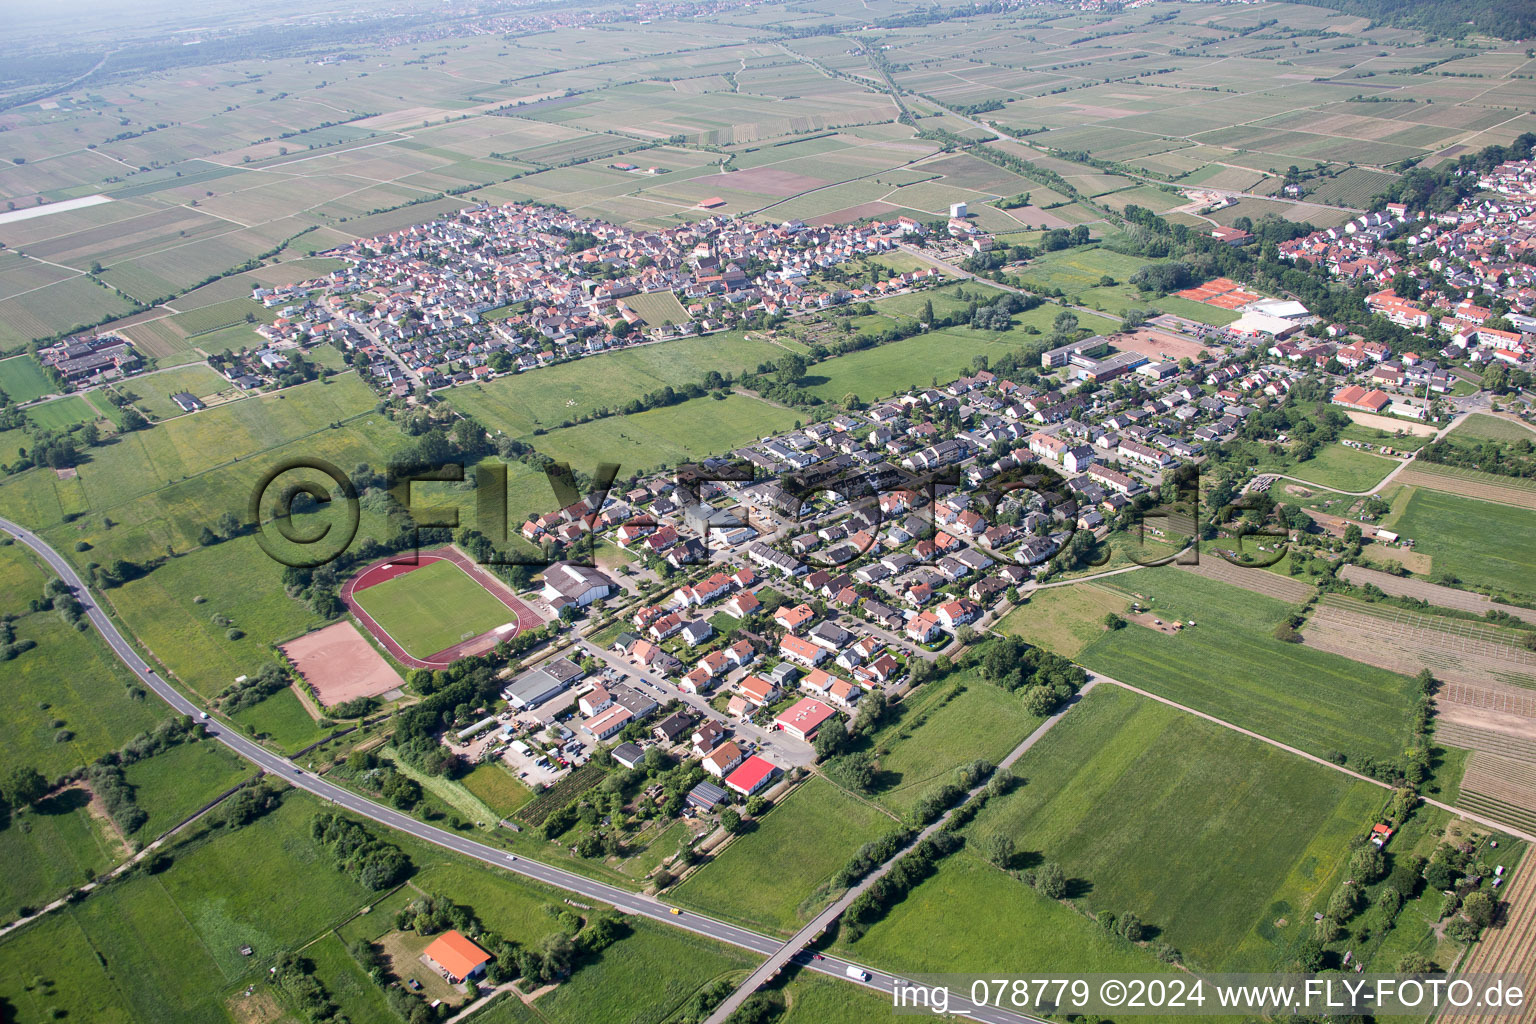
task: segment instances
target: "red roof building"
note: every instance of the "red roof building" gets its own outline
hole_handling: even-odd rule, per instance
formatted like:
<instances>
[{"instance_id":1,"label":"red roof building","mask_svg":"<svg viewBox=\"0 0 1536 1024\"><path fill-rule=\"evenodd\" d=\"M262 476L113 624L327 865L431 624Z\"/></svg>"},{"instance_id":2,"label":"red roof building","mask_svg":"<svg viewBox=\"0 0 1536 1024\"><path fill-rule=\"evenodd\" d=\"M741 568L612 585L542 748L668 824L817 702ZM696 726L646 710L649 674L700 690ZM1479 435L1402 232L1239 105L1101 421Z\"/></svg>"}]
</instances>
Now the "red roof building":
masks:
<instances>
[{"instance_id":1,"label":"red roof building","mask_svg":"<svg viewBox=\"0 0 1536 1024\"><path fill-rule=\"evenodd\" d=\"M1392 402L1386 393L1376 389L1368 390L1358 385L1351 385L1334 394L1332 403L1340 406L1378 413Z\"/></svg>"},{"instance_id":2,"label":"red roof building","mask_svg":"<svg viewBox=\"0 0 1536 1024\"><path fill-rule=\"evenodd\" d=\"M448 930L424 949L424 955L434 967L443 973L454 983L460 983L469 978L483 974L487 963L492 959L490 954L456 930Z\"/></svg>"},{"instance_id":3,"label":"red roof building","mask_svg":"<svg viewBox=\"0 0 1536 1024\"><path fill-rule=\"evenodd\" d=\"M745 796L750 796L763 788L781 772L779 768L760 756L753 755L748 758L724 780L726 787Z\"/></svg>"},{"instance_id":4,"label":"red roof building","mask_svg":"<svg viewBox=\"0 0 1536 1024\"><path fill-rule=\"evenodd\" d=\"M835 716L834 708L821 701L808 697L800 700L777 716L774 721L776 726L795 738L807 742L811 741L820 727L829 719Z\"/></svg>"}]
</instances>

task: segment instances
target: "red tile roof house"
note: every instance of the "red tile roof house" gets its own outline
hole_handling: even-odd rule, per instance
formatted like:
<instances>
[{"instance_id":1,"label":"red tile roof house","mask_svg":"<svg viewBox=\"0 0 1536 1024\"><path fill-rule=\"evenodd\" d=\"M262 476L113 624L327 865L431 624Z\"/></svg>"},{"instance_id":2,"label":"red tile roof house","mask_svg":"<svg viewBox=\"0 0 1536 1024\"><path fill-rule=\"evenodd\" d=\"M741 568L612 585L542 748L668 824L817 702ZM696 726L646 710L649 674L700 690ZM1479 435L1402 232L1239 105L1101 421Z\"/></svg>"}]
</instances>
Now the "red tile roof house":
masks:
<instances>
[{"instance_id":1,"label":"red tile roof house","mask_svg":"<svg viewBox=\"0 0 1536 1024\"><path fill-rule=\"evenodd\" d=\"M907 636L918 642L927 642L935 638L941 632L939 619L930 612L924 612L915 616L907 623L905 631Z\"/></svg>"},{"instance_id":2,"label":"red tile roof house","mask_svg":"<svg viewBox=\"0 0 1536 1024\"><path fill-rule=\"evenodd\" d=\"M966 598L943 603L937 610L937 616L947 629L952 631L960 625L974 621L980 613L980 608Z\"/></svg>"},{"instance_id":3,"label":"red tile roof house","mask_svg":"<svg viewBox=\"0 0 1536 1024\"><path fill-rule=\"evenodd\" d=\"M785 636L780 642L780 652L783 657L809 667L816 667L824 660L832 656L832 652L818 645L794 636Z\"/></svg>"},{"instance_id":4,"label":"red tile roof house","mask_svg":"<svg viewBox=\"0 0 1536 1024\"><path fill-rule=\"evenodd\" d=\"M723 605L723 609L731 616L740 619L747 618L761 607L761 603L751 591L742 591L731 598Z\"/></svg>"},{"instance_id":5,"label":"red tile roof house","mask_svg":"<svg viewBox=\"0 0 1536 1024\"><path fill-rule=\"evenodd\" d=\"M829 704L806 696L777 716L774 721L776 726L797 739L807 742L811 741L820 727L830 719L835 719L835 711Z\"/></svg>"},{"instance_id":6,"label":"red tile roof house","mask_svg":"<svg viewBox=\"0 0 1536 1024\"><path fill-rule=\"evenodd\" d=\"M792 633L814 618L814 611L808 604L802 603L794 607L780 606L773 614L774 621L788 631Z\"/></svg>"},{"instance_id":7,"label":"red tile roof house","mask_svg":"<svg viewBox=\"0 0 1536 1024\"><path fill-rule=\"evenodd\" d=\"M428 945L422 955L430 967L442 974L455 984L461 983L467 979L483 975L487 965L492 958L490 954L456 930L449 930Z\"/></svg>"},{"instance_id":8,"label":"red tile roof house","mask_svg":"<svg viewBox=\"0 0 1536 1024\"><path fill-rule=\"evenodd\" d=\"M780 773L780 769L770 762L756 755L752 755L724 780L726 787L744 796L750 796L766 786Z\"/></svg>"},{"instance_id":9,"label":"red tile roof house","mask_svg":"<svg viewBox=\"0 0 1536 1024\"><path fill-rule=\"evenodd\" d=\"M737 685L738 692L747 700L758 707L764 706L777 699L780 693L779 687L771 681L756 675L747 675Z\"/></svg>"},{"instance_id":10,"label":"red tile roof house","mask_svg":"<svg viewBox=\"0 0 1536 1024\"><path fill-rule=\"evenodd\" d=\"M732 741L728 741L717 747L701 759L701 765L708 773L718 778L722 778L732 769L741 764L744 759L744 754L736 743Z\"/></svg>"}]
</instances>

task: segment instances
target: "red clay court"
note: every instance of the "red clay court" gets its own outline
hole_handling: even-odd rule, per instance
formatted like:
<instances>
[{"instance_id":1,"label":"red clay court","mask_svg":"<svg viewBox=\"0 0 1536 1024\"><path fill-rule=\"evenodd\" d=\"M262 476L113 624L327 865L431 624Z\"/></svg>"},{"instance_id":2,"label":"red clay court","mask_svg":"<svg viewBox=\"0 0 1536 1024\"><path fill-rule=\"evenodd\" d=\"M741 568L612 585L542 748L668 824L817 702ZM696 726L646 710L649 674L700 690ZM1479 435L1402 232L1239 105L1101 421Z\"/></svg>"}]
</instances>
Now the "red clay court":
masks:
<instances>
[{"instance_id":1,"label":"red clay court","mask_svg":"<svg viewBox=\"0 0 1536 1024\"><path fill-rule=\"evenodd\" d=\"M449 546L418 554L413 561L407 554L379 561L361 571L344 585L340 596L358 622L400 663L412 668L443 668L462 657L482 653L504 639L543 624L539 615L514 595L508 587L457 549ZM405 599L407 616L396 615L399 609L375 606L377 617L364 608L356 595L384 584L399 581L429 566L444 562L453 564L484 593L476 598L487 596L511 612L511 622L486 628L483 613L479 631L474 636L465 636L435 652L416 656L405 649L412 639L458 629L452 618L463 610L454 602L431 602L425 607L410 607L410 588L391 587L392 595ZM415 633L420 612L443 621L436 623L437 633L428 632ZM412 628L412 635L399 639L378 620L393 617L395 632L401 632L402 620Z\"/></svg>"},{"instance_id":2,"label":"red clay court","mask_svg":"<svg viewBox=\"0 0 1536 1024\"><path fill-rule=\"evenodd\" d=\"M355 698L379 696L404 685L402 678L366 639L351 622L342 621L305 635L281 647L299 674L310 686L322 705L329 707Z\"/></svg>"}]
</instances>

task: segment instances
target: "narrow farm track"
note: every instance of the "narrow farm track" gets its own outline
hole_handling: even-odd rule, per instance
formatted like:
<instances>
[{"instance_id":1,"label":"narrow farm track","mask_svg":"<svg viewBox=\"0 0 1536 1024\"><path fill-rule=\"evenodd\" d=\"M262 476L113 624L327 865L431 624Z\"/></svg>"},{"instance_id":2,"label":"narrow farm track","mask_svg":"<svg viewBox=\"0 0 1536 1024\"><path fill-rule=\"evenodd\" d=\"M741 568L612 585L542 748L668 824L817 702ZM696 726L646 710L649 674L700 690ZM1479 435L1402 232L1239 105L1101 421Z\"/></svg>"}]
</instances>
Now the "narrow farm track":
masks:
<instances>
[{"instance_id":1,"label":"narrow farm track","mask_svg":"<svg viewBox=\"0 0 1536 1024\"><path fill-rule=\"evenodd\" d=\"M1461 974L1513 972L1527 973L1536 957L1536 880L1536 866L1528 856L1513 872L1513 876L1503 894L1504 919L1488 929L1462 968ZM1529 1024L1536 1021L1536 1000L1516 1012L1448 1013L1438 1019L1448 1024Z\"/></svg>"}]
</instances>

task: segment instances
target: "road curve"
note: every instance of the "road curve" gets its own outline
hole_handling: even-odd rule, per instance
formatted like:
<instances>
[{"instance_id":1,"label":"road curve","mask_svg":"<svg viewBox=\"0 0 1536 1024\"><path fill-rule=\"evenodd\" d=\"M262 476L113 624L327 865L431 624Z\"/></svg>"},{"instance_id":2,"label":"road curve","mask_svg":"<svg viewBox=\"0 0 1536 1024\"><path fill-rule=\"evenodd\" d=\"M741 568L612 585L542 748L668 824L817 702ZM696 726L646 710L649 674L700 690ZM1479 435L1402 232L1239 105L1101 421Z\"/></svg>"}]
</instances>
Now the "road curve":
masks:
<instances>
[{"instance_id":1,"label":"road curve","mask_svg":"<svg viewBox=\"0 0 1536 1024\"><path fill-rule=\"evenodd\" d=\"M305 770L240 734L209 722L209 735L246 760L329 803L384 826L490 865L612 906L625 913L644 917L768 956L782 949L782 940L692 912L674 913L674 908L654 898L617 888L541 862L511 855L505 851L426 824L382 804L366 799ZM0 517L0 528L37 554L74 592L88 618L120 660L151 690L177 712L195 717L204 711L174 688L143 660L92 597L84 581L64 557L31 530ZM862 968L870 977L860 985L890 995L904 979L838 958L817 959L803 953L795 960L809 969L853 983L845 971L850 965ZM988 1008L971 1016L985 1024L1031 1024L1030 1019L1004 1010Z\"/></svg>"}]
</instances>

